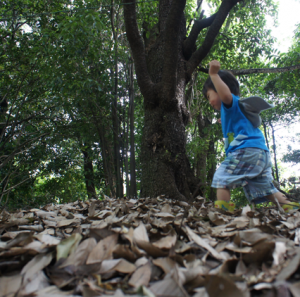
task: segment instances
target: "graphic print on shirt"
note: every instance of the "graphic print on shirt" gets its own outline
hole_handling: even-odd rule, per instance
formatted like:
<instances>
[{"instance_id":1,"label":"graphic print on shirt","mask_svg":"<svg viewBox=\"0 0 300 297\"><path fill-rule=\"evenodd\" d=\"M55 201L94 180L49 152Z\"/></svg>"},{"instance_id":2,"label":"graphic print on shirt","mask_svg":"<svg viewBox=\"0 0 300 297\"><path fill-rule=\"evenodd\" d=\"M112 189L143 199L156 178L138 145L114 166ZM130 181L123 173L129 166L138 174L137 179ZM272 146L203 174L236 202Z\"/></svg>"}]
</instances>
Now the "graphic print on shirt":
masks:
<instances>
[{"instance_id":1,"label":"graphic print on shirt","mask_svg":"<svg viewBox=\"0 0 300 297\"><path fill-rule=\"evenodd\" d=\"M233 146L237 146L241 145L244 141L244 140L248 138L248 136L241 134L240 134L235 137L234 136L234 132L228 132L227 135L228 137L224 139L225 143L225 150L227 149L229 145L233 147Z\"/></svg>"}]
</instances>

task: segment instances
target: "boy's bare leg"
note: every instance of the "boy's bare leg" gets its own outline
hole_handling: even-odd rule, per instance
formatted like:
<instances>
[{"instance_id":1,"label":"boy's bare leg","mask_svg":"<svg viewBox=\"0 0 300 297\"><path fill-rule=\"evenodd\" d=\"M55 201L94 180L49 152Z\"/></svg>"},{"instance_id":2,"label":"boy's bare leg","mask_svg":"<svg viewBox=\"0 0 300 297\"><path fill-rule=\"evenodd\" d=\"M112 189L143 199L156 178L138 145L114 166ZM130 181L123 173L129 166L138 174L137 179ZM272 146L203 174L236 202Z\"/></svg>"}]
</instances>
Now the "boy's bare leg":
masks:
<instances>
[{"instance_id":1,"label":"boy's bare leg","mask_svg":"<svg viewBox=\"0 0 300 297\"><path fill-rule=\"evenodd\" d=\"M222 188L217 188L217 200L222 200L228 202L230 201L230 190L225 188L226 189Z\"/></svg>"}]
</instances>

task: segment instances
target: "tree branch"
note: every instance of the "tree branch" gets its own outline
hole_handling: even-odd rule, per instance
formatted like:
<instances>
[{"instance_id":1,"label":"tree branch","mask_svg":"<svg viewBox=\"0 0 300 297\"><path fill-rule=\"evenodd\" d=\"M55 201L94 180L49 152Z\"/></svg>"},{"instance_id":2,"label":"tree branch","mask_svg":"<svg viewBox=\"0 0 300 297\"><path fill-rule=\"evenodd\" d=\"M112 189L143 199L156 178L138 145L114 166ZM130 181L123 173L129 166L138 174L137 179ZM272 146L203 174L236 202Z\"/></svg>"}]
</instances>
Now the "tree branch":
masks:
<instances>
[{"instance_id":1,"label":"tree branch","mask_svg":"<svg viewBox=\"0 0 300 297\"><path fill-rule=\"evenodd\" d=\"M153 88L154 85L151 79L147 68L144 43L141 36L139 32L136 17L135 0L124 0L125 5L124 6L124 16L126 32L127 38L129 42L131 48L134 61L138 84L145 99L149 99L149 89Z\"/></svg>"},{"instance_id":2,"label":"tree branch","mask_svg":"<svg viewBox=\"0 0 300 297\"><path fill-rule=\"evenodd\" d=\"M197 14L202 4L203 0L199 0L201 1L196 1L198 2L196 10ZM203 19L204 10L202 10L200 15L199 20ZM189 28L193 20L194 19L191 19L188 25L187 30L188 32L189 30Z\"/></svg>"},{"instance_id":3,"label":"tree branch","mask_svg":"<svg viewBox=\"0 0 300 297\"><path fill-rule=\"evenodd\" d=\"M209 52L213 45L214 41L220 30L227 16L230 11L240 0L223 0L221 5L213 22L209 28L207 34L203 43L199 49L195 52L194 53L190 59L187 64L187 77L189 78L195 69L206 56Z\"/></svg>"},{"instance_id":4,"label":"tree branch","mask_svg":"<svg viewBox=\"0 0 300 297\"><path fill-rule=\"evenodd\" d=\"M183 48L183 52L186 59L187 60L189 59L195 50L195 47L198 36L201 31L205 28L209 27L213 22L216 17L217 13L216 13L211 16L205 19L195 20L191 31L189 35L185 41L184 40Z\"/></svg>"},{"instance_id":5,"label":"tree branch","mask_svg":"<svg viewBox=\"0 0 300 297\"><path fill-rule=\"evenodd\" d=\"M27 144L31 142L33 142L40 138L45 136L49 134L50 133L44 133L32 139L30 139L26 141L17 147L13 152L9 154L7 158L3 162L2 161L0 165L0 169L6 165L10 160L14 158L15 155L19 153L19 150Z\"/></svg>"},{"instance_id":6,"label":"tree branch","mask_svg":"<svg viewBox=\"0 0 300 297\"><path fill-rule=\"evenodd\" d=\"M183 19L183 11L187 0L173 0L171 6L170 11L167 18L165 30L164 34L165 34L164 60L162 79L164 93L164 97L169 99L175 97L176 80L176 76L178 64L178 44L180 25Z\"/></svg>"},{"instance_id":7,"label":"tree branch","mask_svg":"<svg viewBox=\"0 0 300 297\"><path fill-rule=\"evenodd\" d=\"M264 73L281 73L295 70L300 69L300 64L296 65L290 66L275 68L264 68L248 69L244 69L230 70L233 74L238 76L243 75L251 74Z\"/></svg>"},{"instance_id":8,"label":"tree branch","mask_svg":"<svg viewBox=\"0 0 300 297\"><path fill-rule=\"evenodd\" d=\"M24 180L13 186L8 189L5 190L1 193L4 195L8 192L22 184L27 181L31 179L29 178L31 177L27 178Z\"/></svg>"},{"instance_id":9,"label":"tree branch","mask_svg":"<svg viewBox=\"0 0 300 297\"><path fill-rule=\"evenodd\" d=\"M252 74L271 73L281 73L295 70L300 69L300 64L296 65L283 67L273 68L263 68L247 69L243 69L229 70L231 73L237 76ZM208 74L208 68L200 67L198 67L197 70Z\"/></svg>"}]
</instances>

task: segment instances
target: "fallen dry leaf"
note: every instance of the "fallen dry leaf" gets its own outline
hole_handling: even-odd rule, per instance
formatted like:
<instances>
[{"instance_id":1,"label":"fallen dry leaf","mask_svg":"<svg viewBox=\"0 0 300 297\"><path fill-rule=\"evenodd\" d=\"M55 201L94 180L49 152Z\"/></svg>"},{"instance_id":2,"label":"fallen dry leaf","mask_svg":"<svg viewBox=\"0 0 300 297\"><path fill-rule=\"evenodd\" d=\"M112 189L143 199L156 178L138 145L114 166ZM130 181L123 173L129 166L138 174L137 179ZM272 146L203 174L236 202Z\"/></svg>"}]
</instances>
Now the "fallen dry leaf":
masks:
<instances>
[{"instance_id":1,"label":"fallen dry leaf","mask_svg":"<svg viewBox=\"0 0 300 297\"><path fill-rule=\"evenodd\" d=\"M0 277L0 296L4 296L11 297L15 296L15 294L19 289L21 285L22 280L22 276L19 274L15 274L17 275L9 276L4 276Z\"/></svg>"},{"instance_id":2,"label":"fallen dry leaf","mask_svg":"<svg viewBox=\"0 0 300 297\"><path fill-rule=\"evenodd\" d=\"M112 254L116 244L117 244L118 235L116 234L112 234L114 235L109 236L102 240L93 248L88 257L86 263L88 264L101 263L103 260L112 259Z\"/></svg>"},{"instance_id":3,"label":"fallen dry leaf","mask_svg":"<svg viewBox=\"0 0 300 297\"><path fill-rule=\"evenodd\" d=\"M147 263L137 268L135 272L134 272L129 280L128 284L132 286L137 288L141 286L148 286L151 276L151 265L148 261Z\"/></svg>"},{"instance_id":4,"label":"fallen dry leaf","mask_svg":"<svg viewBox=\"0 0 300 297\"><path fill-rule=\"evenodd\" d=\"M80 234L76 233L63 240L58 244L56 248L57 252L57 257L56 255L57 260L58 260L62 258L66 258L69 254L70 253L76 249L82 237Z\"/></svg>"}]
</instances>

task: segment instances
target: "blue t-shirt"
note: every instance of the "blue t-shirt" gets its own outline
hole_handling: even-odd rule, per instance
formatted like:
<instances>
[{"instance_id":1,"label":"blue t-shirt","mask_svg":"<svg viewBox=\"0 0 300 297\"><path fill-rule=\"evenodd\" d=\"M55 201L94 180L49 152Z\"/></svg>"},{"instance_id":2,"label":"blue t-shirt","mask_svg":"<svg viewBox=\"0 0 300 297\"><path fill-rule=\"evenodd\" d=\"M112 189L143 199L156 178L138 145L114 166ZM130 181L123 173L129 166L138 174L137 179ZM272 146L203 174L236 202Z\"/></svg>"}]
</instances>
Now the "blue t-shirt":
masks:
<instances>
[{"instance_id":1,"label":"blue t-shirt","mask_svg":"<svg viewBox=\"0 0 300 297\"><path fill-rule=\"evenodd\" d=\"M253 148L259 148L264 150L269 151L265 143L265 139L263 134L259 128L255 128L242 112L239 106L239 97L232 94L233 99L231 107L226 107L222 101L221 108L221 117L222 129L225 142L225 149L226 155L230 152L232 152L238 149L250 147Z\"/></svg>"}]
</instances>

